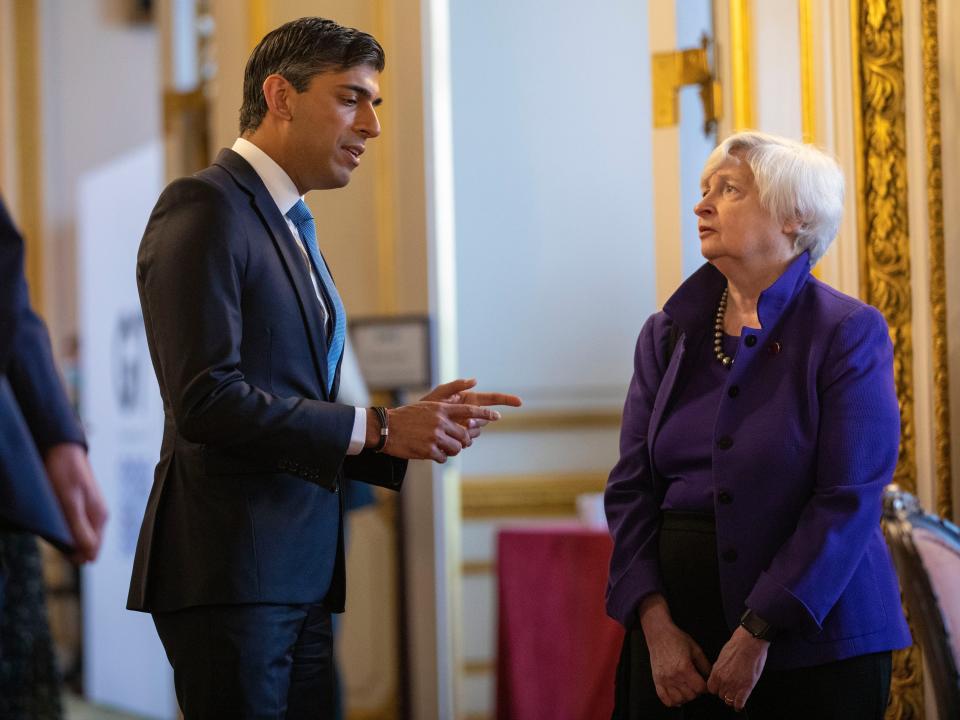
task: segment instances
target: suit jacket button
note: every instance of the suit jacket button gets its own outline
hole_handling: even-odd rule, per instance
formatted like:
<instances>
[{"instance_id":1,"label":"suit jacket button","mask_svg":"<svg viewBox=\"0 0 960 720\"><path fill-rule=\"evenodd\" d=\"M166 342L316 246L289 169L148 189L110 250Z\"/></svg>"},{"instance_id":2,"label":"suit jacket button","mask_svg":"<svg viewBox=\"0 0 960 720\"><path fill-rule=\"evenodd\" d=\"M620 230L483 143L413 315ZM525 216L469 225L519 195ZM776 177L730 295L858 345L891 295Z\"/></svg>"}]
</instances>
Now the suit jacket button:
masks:
<instances>
[{"instance_id":1,"label":"suit jacket button","mask_svg":"<svg viewBox=\"0 0 960 720\"><path fill-rule=\"evenodd\" d=\"M725 450L730 449L733 445L733 439L729 436L724 435L718 439L717 445L720 449Z\"/></svg>"},{"instance_id":2,"label":"suit jacket button","mask_svg":"<svg viewBox=\"0 0 960 720\"><path fill-rule=\"evenodd\" d=\"M736 550L732 548L728 548L722 552L721 557L725 562L732 563L736 561L738 557L738 554Z\"/></svg>"},{"instance_id":3,"label":"suit jacket button","mask_svg":"<svg viewBox=\"0 0 960 720\"><path fill-rule=\"evenodd\" d=\"M731 504L733 501L733 497L730 493L725 490L721 490L718 494L718 501L722 504Z\"/></svg>"}]
</instances>

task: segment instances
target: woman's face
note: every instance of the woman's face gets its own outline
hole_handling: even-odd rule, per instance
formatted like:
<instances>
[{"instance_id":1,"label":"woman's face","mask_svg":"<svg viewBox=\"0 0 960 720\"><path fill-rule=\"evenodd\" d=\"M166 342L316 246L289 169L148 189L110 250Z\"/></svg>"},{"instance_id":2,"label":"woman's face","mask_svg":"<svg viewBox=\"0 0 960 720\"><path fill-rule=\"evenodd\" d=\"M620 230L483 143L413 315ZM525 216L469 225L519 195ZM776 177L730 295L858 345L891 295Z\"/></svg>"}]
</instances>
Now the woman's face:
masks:
<instances>
[{"instance_id":1,"label":"woman's face","mask_svg":"<svg viewBox=\"0 0 960 720\"><path fill-rule=\"evenodd\" d=\"M795 226L779 222L761 206L753 174L748 164L736 155L731 155L703 182L701 199L693 209L699 218L698 225L702 256L723 271L724 264L735 263L750 266L763 266L787 262L796 255L792 238L788 236L796 230Z\"/></svg>"}]
</instances>

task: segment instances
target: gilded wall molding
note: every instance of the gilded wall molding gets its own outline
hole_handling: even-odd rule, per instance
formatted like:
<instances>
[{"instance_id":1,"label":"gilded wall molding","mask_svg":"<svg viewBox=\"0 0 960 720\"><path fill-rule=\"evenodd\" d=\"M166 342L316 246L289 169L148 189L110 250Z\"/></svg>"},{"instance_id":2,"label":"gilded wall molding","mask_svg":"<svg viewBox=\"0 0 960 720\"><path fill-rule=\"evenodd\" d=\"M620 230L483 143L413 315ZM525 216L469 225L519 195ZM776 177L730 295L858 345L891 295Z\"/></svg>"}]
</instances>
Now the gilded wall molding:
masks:
<instances>
[{"instance_id":1,"label":"gilded wall molding","mask_svg":"<svg viewBox=\"0 0 960 720\"><path fill-rule=\"evenodd\" d=\"M894 480L910 492L916 492L916 455L912 380L913 364L912 319L908 218L902 0L853 0L851 5L856 95L859 120L856 135L858 180L857 185L861 256L861 295L864 300L880 309L887 321L894 347L894 376L901 412L901 444ZM919 647L915 644L906 650L895 653L890 705L886 716L891 720L904 720L923 717L922 661Z\"/></svg>"},{"instance_id":2,"label":"gilded wall molding","mask_svg":"<svg viewBox=\"0 0 960 720\"><path fill-rule=\"evenodd\" d=\"M506 412L499 421L488 426L484 432L532 432L595 429L601 428L619 429L622 418L622 408L592 408L582 409L538 410L518 412Z\"/></svg>"},{"instance_id":3,"label":"gilded wall molding","mask_svg":"<svg viewBox=\"0 0 960 720\"><path fill-rule=\"evenodd\" d=\"M937 0L921 0L925 126L927 162L930 286L934 388L934 441L936 512L943 517L952 518L952 494L947 326L946 313L946 269L944 249L944 227L942 171L938 22Z\"/></svg>"},{"instance_id":4,"label":"gilded wall molding","mask_svg":"<svg viewBox=\"0 0 960 720\"><path fill-rule=\"evenodd\" d=\"M502 519L512 517L568 517L577 515L576 499L581 494L603 492L606 484L607 472L557 473L530 475L464 476L461 485L461 515L466 520Z\"/></svg>"},{"instance_id":5,"label":"gilded wall molding","mask_svg":"<svg viewBox=\"0 0 960 720\"><path fill-rule=\"evenodd\" d=\"M256 46L269 30L269 20L270 10L268 0L247 0L247 34L249 50L251 51Z\"/></svg>"},{"instance_id":6,"label":"gilded wall molding","mask_svg":"<svg viewBox=\"0 0 960 720\"><path fill-rule=\"evenodd\" d=\"M816 67L815 56L816 39L813 0L798 0L799 20L800 65L801 85L801 113L802 136L803 143L817 143Z\"/></svg>"},{"instance_id":7,"label":"gilded wall molding","mask_svg":"<svg viewBox=\"0 0 960 720\"><path fill-rule=\"evenodd\" d=\"M24 239L25 255L25 271L32 306L42 315L44 310L44 266L42 228L42 153L39 49L40 45L39 22L39 9L35 0L21 0L13 3L13 11L15 66L15 128L19 208L19 227Z\"/></svg>"},{"instance_id":8,"label":"gilded wall molding","mask_svg":"<svg viewBox=\"0 0 960 720\"><path fill-rule=\"evenodd\" d=\"M751 66L752 44L752 29L750 0L729 0L730 36L730 52L732 83L733 117L733 130L737 131L754 128L752 67Z\"/></svg>"}]
</instances>

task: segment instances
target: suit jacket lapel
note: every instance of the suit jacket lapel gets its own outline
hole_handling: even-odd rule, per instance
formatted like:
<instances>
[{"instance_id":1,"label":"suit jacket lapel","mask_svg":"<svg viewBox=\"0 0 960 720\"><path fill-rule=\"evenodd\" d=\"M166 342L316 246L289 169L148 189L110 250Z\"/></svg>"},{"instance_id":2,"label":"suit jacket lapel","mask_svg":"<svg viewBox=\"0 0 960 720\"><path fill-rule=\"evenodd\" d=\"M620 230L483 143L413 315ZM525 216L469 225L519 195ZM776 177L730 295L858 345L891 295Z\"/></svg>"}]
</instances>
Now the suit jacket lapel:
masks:
<instances>
[{"instance_id":1,"label":"suit jacket lapel","mask_svg":"<svg viewBox=\"0 0 960 720\"><path fill-rule=\"evenodd\" d=\"M272 239L298 297L302 315L311 341L311 351L316 370L322 381L322 394L328 397L327 361L327 344L323 324L322 314L310 276L301 252L276 204L256 172L240 155L229 149L223 149L214 163L227 171L251 196L251 204L260 216Z\"/></svg>"}]
</instances>

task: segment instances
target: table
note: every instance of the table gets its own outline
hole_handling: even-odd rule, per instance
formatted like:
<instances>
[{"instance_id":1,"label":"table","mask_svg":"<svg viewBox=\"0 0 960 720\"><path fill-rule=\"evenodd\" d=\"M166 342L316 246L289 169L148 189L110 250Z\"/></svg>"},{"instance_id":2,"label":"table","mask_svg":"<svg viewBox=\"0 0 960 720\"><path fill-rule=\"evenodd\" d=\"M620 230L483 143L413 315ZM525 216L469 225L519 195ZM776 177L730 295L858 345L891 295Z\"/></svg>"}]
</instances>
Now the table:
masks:
<instances>
[{"instance_id":1,"label":"table","mask_svg":"<svg viewBox=\"0 0 960 720\"><path fill-rule=\"evenodd\" d=\"M605 615L604 596L612 545L608 533L571 525L504 528L497 537L498 605L497 720L609 720L612 711L615 672L624 634L623 628Z\"/></svg>"}]
</instances>

